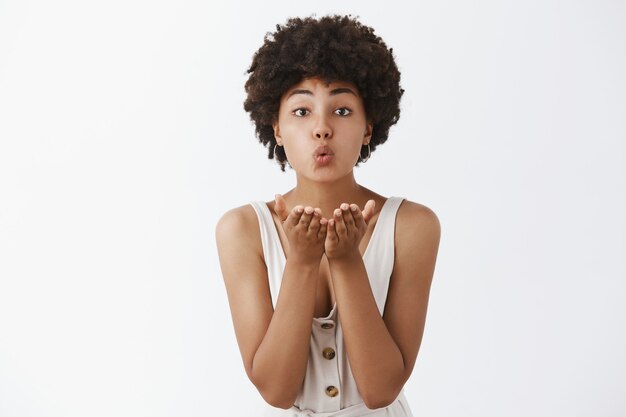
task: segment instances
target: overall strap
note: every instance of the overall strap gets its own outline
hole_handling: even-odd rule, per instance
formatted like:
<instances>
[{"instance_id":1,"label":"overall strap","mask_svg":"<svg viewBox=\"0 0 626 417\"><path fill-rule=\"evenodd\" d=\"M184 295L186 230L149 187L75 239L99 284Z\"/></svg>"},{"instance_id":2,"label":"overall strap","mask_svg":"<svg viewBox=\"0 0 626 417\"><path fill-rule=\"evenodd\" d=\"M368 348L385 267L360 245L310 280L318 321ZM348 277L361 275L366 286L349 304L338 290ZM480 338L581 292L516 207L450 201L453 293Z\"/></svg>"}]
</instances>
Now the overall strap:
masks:
<instances>
[{"instance_id":1,"label":"overall strap","mask_svg":"<svg viewBox=\"0 0 626 417\"><path fill-rule=\"evenodd\" d=\"M404 198L400 197L389 197L382 208L366 251L364 255L364 262L367 270L371 288L381 315L383 314L391 275L393 270L395 253L395 225L397 212Z\"/></svg>"},{"instance_id":2,"label":"overall strap","mask_svg":"<svg viewBox=\"0 0 626 417\"><path fill-rule=\"evenodd\" d=\"M262 244L265 263L267 268L272 303L275 307L277 300L283 273L286 261L284 253L272 215L266 203L261 201L250 202L257 215L259 223Z\"/></svg>"}]
</instances>

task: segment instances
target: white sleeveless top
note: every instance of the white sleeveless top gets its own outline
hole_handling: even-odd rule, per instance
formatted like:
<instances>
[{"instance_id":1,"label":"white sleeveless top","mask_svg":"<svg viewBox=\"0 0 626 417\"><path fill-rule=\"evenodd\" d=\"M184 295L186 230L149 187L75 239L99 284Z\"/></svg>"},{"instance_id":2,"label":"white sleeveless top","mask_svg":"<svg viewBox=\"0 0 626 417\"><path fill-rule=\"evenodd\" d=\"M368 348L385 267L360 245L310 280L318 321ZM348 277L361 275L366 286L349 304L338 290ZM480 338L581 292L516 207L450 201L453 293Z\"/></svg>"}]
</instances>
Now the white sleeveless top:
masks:
<instances>
[{"instance_id":1,"label":"white sleeveless top","mask_svg":"<svg viewBox=\"0 0 626 417\"><path fill-rule=\"evenodd\" d=\"M265 416L296 417L354 417L359 416L382 417L410 417L412 414L403 393L388 407L374 410L368 409L363 402L352 374L346 351L336 303L327 317L313 319L308 365L302 389L291 409L286 410L270 407ZM403 199L399 197L389 197L382 207L363 258L373 294L379 311L382 317L384 310L390 278L394 262L394 237L396 213ZM275 307L279 293L286 259L272 215L265 202L250 202L258 216L265 262L267 267L272 303Z\"/></svg>"}]
</instances>

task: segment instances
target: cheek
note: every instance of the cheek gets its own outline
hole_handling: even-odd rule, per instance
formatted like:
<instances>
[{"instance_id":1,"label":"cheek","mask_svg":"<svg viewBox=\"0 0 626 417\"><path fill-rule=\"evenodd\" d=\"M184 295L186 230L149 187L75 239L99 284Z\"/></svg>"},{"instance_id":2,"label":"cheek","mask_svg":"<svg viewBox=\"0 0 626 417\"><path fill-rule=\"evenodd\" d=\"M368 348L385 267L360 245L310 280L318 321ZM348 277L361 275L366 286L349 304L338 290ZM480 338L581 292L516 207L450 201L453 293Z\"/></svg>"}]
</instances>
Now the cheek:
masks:
<instances>
[{"instance_id":1,"label":"cheek","mask_svg":"<svg viewBox=\"0 0 626 417\"><path fill-rule=\"evenodd\" d=\"M308 127L303 121L299 120L287 116L279 119L279 127L282 135L286 140L291 139L295 140L297 139L301 140L304 136L305 138Z\"/></svg>"},{"instance_id":2,"label":"cheek","mask_svg":"<svg viewBox=\"0 0 626 417\"><path fill-rule=\"evenodd\" d=\"M281 125L281 131L283 135L286 139L296 138L302 135L302 128L293 123L284 123L282 124Z\"/></svg>"},{"instance_id":3,"label":"cheek","mask_svg":"<svg viewBox=\"0 0 626 417\"><path fill-rule=\"evenodd\" d=\"M298 140L297 138L289 137L289 139L284 138L284 150L288 159L292 165L296 164L297 166L298 161L302 161L306 156L309 152L303 144L303 140Z\"/></svg>"}]
</instances>

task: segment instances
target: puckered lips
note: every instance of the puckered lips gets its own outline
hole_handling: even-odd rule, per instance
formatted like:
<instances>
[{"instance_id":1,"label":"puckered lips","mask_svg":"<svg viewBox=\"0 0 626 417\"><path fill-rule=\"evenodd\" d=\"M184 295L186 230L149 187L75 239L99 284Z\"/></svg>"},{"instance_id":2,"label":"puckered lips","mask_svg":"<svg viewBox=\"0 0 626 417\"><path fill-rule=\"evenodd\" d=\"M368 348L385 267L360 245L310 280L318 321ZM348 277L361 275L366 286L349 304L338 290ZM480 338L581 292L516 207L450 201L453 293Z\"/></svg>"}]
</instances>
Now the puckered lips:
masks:
<instances>
[{"instance_id":1,"label":"puckered lips","mask_svg":"<svg viewBox=\"0 0 626 417\"><path fill-rule=\"evenodd\" d=\"M316 147L313 157L317 164L321 165L325 165L329 164L332 160L334 156L332 149L329 146L326 145L322 146Z\"/></svg>"}]
</instances>

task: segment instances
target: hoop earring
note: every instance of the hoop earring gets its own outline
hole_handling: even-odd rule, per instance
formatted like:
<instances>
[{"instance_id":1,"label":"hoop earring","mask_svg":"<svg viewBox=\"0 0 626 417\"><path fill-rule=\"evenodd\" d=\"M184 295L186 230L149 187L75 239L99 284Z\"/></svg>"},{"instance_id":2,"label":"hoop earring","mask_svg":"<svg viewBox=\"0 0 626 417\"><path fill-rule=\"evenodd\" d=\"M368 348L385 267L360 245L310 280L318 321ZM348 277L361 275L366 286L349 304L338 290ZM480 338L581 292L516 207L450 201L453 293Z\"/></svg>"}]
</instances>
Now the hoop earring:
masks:
<instances>
[{"instance_id":1,"label":"hoop earring","mask_svg":"<svg viewBox=\"0 0 626 417\"><path fill-rule=\"evenodd\" d=\"M367 144L367 148L368 152L367 156L364 158L360 156L360 162L363 163L367 162L370 159L371 155L371 150L369 142Z\"/></svg>"},{"instance_id":2,"label":"hoop earring","mask_svg":"<svg viewBox=\"0 0 626 417\"><path fill-rule=\"evenodd\" d=\"M278 143L276 143L273 149L274 158L276 158L277 153L276 151L277 145L278 147ZM287 159L288 158L285 158L288 166L291 168L292 168L292 167ZM283 146L281 145L280 145L281 147Z\"/></svg>"}]
</instances>

